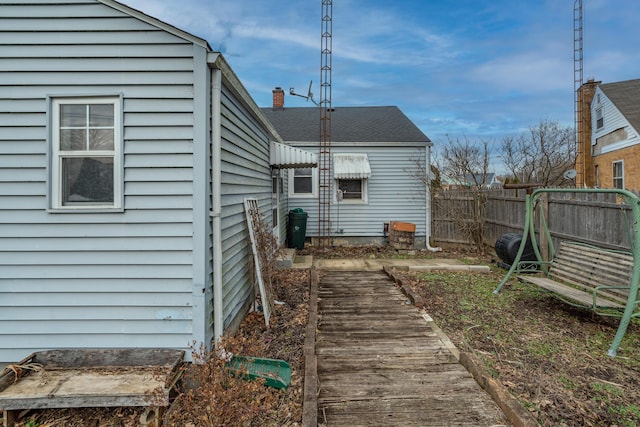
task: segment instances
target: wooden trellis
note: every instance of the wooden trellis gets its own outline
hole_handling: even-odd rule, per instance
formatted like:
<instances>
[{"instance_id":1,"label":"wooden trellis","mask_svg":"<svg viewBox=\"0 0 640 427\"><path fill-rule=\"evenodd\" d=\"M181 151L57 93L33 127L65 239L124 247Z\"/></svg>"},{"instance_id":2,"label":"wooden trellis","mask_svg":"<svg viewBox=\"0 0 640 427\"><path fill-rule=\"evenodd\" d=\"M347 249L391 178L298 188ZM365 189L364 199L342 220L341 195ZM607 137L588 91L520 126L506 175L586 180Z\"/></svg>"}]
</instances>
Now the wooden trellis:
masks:
<instances>
[{"instance_id":1,"label":"wooden trellis","mask_svg":"<svg viewBox=\"0 0 640 427\"><path fill-rule=\"evenodd\" d=\"M262 268L258 248L256 236L256 232L259 232L261 220L258 205L257 199L253 198L244 198L244 204L248 228L251 242L254 261L256 281L258 285L257 287L260 294L266 326L269 326L272 303L263 280L262 273Z\"/></svg>"}]
</instances>

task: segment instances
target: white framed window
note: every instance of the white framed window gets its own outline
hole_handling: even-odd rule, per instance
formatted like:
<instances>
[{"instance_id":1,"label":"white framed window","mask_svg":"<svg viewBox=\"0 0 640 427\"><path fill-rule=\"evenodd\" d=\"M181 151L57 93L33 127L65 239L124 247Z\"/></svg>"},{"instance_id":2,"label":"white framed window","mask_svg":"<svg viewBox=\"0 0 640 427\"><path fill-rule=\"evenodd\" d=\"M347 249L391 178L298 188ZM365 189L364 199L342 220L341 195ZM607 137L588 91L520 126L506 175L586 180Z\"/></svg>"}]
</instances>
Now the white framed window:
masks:
<instances>
[{"instance_id":1,"label":"white framed window","mask_svg":"<svg viewBox=\"0 0 640 427\"><path fill-rule=\"evenodd\" d=\"M337 190L341 191L342 195L341 203L367 203L367 187L368 179L337 179L336 184Z\"/></svg>"},{"instance_id":2,"label":"white framed window","mask_svg":"<svg viewBox=\"0 0 640 427\"><path fill-rule=\"evenodd\" d=\"M113 97L60 97L51 99L50 170L50 205L53 210L67 211L117 209L122 209L122 149L121 98Z\"/></svg>"},{"instance_id":3,"label":"white framed window","mask_svg":"<svg viewBox=\"0 0 640 427\"><path fill-rule=\"evenodd\" d=\"M603 110L601 106L595 109L596 127L597 130L602 129L604 126Z\"/></svg>"},{"instance_id":4,"label":"white framed window","mask_svg":"<svg viewBox=\"0 0 640 427\"><path fill-rule=\"evenodd\" d=\"M341 194L342 199L342 203L362 204L368 202L368 179L371 175L371 168L367 153L335 153L333 157L334 175L336 191L336 195Z\"/></svg>"},{"instance_id":5,"label":"white framed window","mask_svg":"<svg viewBox=\"0 0 640 427\"><path fill-rule=\"evenodd\" d=\"M289 170L289 178L288 193L290 197L316 197L317 193L318 183L317 168L297 168Z\"/></svg>"},{"instance_id":6,"label":"white framed window","mask_svg":"<svg viewBox=\"0 0 640 427\"><path fill-rule=\"evenodd\" d=\"M625 189L624 182L624 164L622 160L612 162L612 187L616 189Z\"/></svg>"}]
</instances>

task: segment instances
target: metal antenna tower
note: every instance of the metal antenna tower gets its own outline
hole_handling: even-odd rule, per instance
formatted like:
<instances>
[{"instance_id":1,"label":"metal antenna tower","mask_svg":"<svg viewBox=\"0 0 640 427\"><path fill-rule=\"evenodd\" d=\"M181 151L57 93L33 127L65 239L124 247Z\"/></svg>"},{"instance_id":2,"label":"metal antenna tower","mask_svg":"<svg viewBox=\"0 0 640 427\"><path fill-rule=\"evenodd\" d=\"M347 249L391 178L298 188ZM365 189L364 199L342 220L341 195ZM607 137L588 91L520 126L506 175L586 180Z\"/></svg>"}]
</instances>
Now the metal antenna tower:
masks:
<instances>
[{"instance_id":1,"label":"metal antenna tower","mask_svg":"<svg viewBox=\"0 0 640 427\"><path fill-rule=\"evenodd\" d=\"M324 247L330 244L331 236L331 229L330 212L332 195L331 190L331 146L332 86L332 0L322 0L321 39L321 53L320 100L319 104L320 118L319 166L318 231L319 246Z\"/></svg>"},{"instance_id":2,"label":"metal antenna tower","mask_svg":"<svg viewBox=\"0 0 640 427\"><path fill-rule=\"evenodd\" d=\"M582 0L574 0L574 133L576 148L576 162L575 169L577 173L575 182L585 184L585 176L586 158L585 145L583 139L584 134L583 125L584 91L581 90L583 83L583 9Z\"/></svg>"}]
</instances>

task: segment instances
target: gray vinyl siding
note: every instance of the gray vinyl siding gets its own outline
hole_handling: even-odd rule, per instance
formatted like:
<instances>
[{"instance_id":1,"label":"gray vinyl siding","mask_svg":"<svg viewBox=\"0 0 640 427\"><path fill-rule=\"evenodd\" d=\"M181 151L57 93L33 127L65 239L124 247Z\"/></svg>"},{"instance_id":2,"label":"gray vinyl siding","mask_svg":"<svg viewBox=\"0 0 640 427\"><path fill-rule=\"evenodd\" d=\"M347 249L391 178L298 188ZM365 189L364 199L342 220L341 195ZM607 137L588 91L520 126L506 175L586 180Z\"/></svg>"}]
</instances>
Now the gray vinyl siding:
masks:
<instances>
[{"instance_id":1,"label":"gray vinyl siding","mask_svg":"<svg viewBox=\"0 0 640 427\"><path fill-rule=\"evenodd\" d=\"M194 130L194 52L201 47L94 1L46 1L0 4L0 362L16 361L35 350L58 347L161 347L188 348L193 336L193 297L194 187L193 152ZM123 100L124 172L124 213L47 213L48 172L47 167L47 96L121 95Z\"/></svg>"},{"instance_id":2,"label":"gray vinyl siding","mask_svg":"<svg viewBox=\"0 0 640 427\"><path fill-rule=\"evenodd\" d=\"M336 237L380 237L384 236L383 227L385 222L396 221L408 222L416 224L416 236L425 236L425 185L411 175L418 169L415 160L419 158L424 165L425 148L409 147L369 147L361 145L353 147L341 146L332 148L331 153L367 153L371 169L371 176L368 180L367 187L368 201L362 204L332 202L331 214L332 234L338 227L345 231L341 234L335 234ZM301 208L308 213L307 236L318 236L318 198L296 198L289 199L289 209ZM306 146L300 148L317 153L317 149ZM332 191L335 192L335 180L332 179Z\"/></svg>"},{"instance_id":3,"label":"gray vinyl siding","mask_svg":"<svg viewBox=\"0 0 640 427\"><path fill-rule=\"evenodd\" d=\"M613 144L602 147L598 147L599 151L597 154L602 154L637 144L640 142L640 137L637 130L633 128L625 117L610 99L598 88L596 94L600 96L604 122L604 126L600 129L596 129L596 125L595 112L598 107L596 103L595 98L591 105L591 113L593 118L592 123L592 144L595 144L597 139L619 129L624 129L627 134L627 139Z\"/></svg>"},{"instance_id":4,"label":"gray vinyl siding","mask_svg":"<svg viewBox=\"0 0 640 427\"><path fill-rule=\"evenodd\" d=\"M252 255L244 208L244 198L251 197L258 199L260 212L271 225L271 172L269 162L269 138L267 133L246 107L237 101L228 85L223 83L221 113L221 123L222 145L221 149L222 173L221 185L222 189L222 243L223 263L222 267L223 285L224 327L225 329L234 321L249 298L253 297Z\"/></svg>"}]
</instances>

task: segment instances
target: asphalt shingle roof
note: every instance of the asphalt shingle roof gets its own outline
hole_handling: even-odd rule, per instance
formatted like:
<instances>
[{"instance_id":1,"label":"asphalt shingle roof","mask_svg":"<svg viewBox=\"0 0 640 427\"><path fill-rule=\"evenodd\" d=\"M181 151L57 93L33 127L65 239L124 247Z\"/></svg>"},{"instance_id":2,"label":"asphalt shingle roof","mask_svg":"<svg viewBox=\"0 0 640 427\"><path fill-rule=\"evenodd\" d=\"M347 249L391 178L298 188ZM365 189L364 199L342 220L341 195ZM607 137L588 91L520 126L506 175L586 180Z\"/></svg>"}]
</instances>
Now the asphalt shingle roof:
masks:
<instances>
[{"instance_id":1,"label":"asphalt shingle roof","mask_svg":"<svg viewBox=\"0 0 640 427\"><path fill-rule=\"evenodd\" d=\"M391 143L412 142L430 142L429 138L395 106L379 106L377 107L335 107L331 115L331 140L335 142L387 142ZM302 107L300 108L287 108L276 110L269 108L262 108L263 112L285 141L305 142L310 141L318 141L320 136L320 110L316 107Z\"/></svg>"},{"instance_id":2,"label":"asphalt shingle roof","mask_svg":"<svg viewBox=\"0 0 640 427\"><path fill-rule=\"evenodd\" d=\"M599 86L602 91L614 104L630 123L636 131L640 132L640 79L603 84Z\"/></svg>"}]
</instances>

